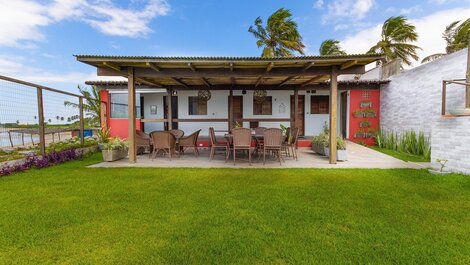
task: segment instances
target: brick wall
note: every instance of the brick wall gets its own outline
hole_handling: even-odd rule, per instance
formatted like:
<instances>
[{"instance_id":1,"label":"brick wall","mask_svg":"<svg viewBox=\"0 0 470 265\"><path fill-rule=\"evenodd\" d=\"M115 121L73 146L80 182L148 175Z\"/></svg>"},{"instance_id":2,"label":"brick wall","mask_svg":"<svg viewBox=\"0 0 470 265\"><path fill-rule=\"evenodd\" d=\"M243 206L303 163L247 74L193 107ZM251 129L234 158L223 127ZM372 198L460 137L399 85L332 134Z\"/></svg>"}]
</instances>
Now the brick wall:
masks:
<instances>
[{"instance_id":1,"label":"brick wall","mask_svg":"<svg viewBox=\"0 0 470 265\"><path fill-rule=\"evenodd\" d=\"M442 80L449 79L465 78L467 49L465 49L434 61L406 71L400 74L390 77L391 83L382 86L381 91L381 114L380 119L382 128L388 130L403 131L413 129L416 131L421 131L430 137L431 133L432 122L440 117L441 105ZM448 110L456 107L461 108L464 106L464 90L461 86L455 85L449 85L447 91L447 98Z\"/></svg>"},{"instance_id":2,"label":"brick wall","mask_svg":"<svg viewBox=\"0 0 470 265\"><path fill-rule=\"evenodd\" d=\"M432 147L431 160L434 168L438 168L440 167L436 160L437 159L445 159L449 160L446 165L446 169L456 172L462 172L470 175L470 117L443 117L438 119L433 123L432 130Z\"/></svg>"}]
</instances>

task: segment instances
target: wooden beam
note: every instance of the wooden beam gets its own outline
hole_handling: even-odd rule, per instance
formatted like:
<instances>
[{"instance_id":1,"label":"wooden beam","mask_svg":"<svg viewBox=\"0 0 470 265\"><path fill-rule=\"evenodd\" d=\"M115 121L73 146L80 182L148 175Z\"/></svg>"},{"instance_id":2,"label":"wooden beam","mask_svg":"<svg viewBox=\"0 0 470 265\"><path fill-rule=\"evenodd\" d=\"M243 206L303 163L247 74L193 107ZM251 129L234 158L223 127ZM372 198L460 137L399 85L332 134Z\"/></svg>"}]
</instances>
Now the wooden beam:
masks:
<instances>
[{"instance_id":1,"label":"wooden beam","mask_svg":"<svg viewBox=\"0 0 470 265\"><path fill-rule=\"evenodd\" d=\"M263 79L263 78L261 75L256 82L255 85L255 87L257 87L262 83Z\"/></svg>"},{"instance_id":2,"label":"wooden beam","mask_svg":"<svg viewBox=\"0 0 470 265\"><path fill-rule=\"evenodd\" d=\"M266 73L269 73L274 67L274 63L272 62L270 62L267 67L266 69Z\"/></svg>"},{"instance_id":3,"label":"wooden beam","mask_svg":"<svg viewBox=\"0 0 470 265\"><path fill-rule=\"evenodd\" d=\"M45 134L44 117L43 98L42 88L38 87L37 88L37 98L38 108L39 134L39 141L40 151L41 155L45 155Z\"/></svg>"},{"instance_id":4,"label":"wooden beam","mask_svg":"<svg viewBox=\"0 0 470 265\"><path fill-rule=\"evenodd\" d=\"M189 86L178 78L174 77L170 77L171 79L180 85L184 87L188 87Z\"/></svg>"},{"instance_id":5,"label":"wooden beam","mask_svg":"<svg viewBox=\"0 0 470 265\"><path fill-rule=\"evenodd\" d=\"M294 92L294 107L293 128L297 128L298 122L298 108L299 104L298 95L298 89L299 88L295 87Z\"/></svg>"},{"instance_id":6,"label":"wooden beam","mask_svg":"<svg viewBox=\"0 0 470 265\"><path fill-rule=\"evenodd\" d=\"M312 62L308 63L308 64L304 66L303 71L304 72L311 68L313 66L314 66L315 63L313 62Z\"/></svg>"},{"instance_id":7,"label":"wooden beam","mask_svg":"<svg viewBox=\"0 0 470 265\"><path fill-rule=\"evenodd\" d=\"M288 77L283 81L279 84L279 88L280 87L284 85L292 79L296 77L297 76L290 76Z\"/></svg>"},{"instance_id":8,"label":"wooden beam","mask_svg":"<svg viewBox=\"0 0 470 265\"><path fill-rule=\"evenodd\" d=\"M142 84L145 84L150 86L163 87L163 85L157 82L144 79L145 78L135 77L135 80Z\"/></svg>"},{"instance_id":9,"label":"wooden beam","mask_svg":"<svg viewBox=\"0 0 470 265\"><path fill-rule=\"evenodd\" d=\"M223 68L212 69L200 68L195 72L187 68L177 68L165 69L162 71L157 72L152 69L139 67L134 69L137 77L160 78L166 78L170 77L183 78L191 78L204 77L208 78L225 77L257 77L261 76L266 77L275 77L298 76L313 77L319 75L329 75L330 73L331 67L325 66L316 66L310 68L305 71L302 71L303 68L297 67L281 67L273 68L270 72L266 72L266 69L258 68L240 68L233 72L229 69ZM338 74L361 74L365 73L365 65L355 65L346 69L338 71ZM123 74L107 67L97 67L97 74L100 76L120 76Z\"/></svg>"},{"instance_id":10,"label":"wooden beam","mask_svg":"<svg viewBox=\"0 0 470 265\"><path fill-rule=\"evenodd\" d=\"M320 80L324 77L323 75L319 75L319 76L314 77L307 81L301 84L301 87L304 87L312 83Z\"/></svg>"},{"instance_id":11,"label":"wooden beam","mask_svg":"<svg viewBox=\"0 0 470 265\"><path fill-rule=\"evenodd\" d=\"M136 154L137 150L136 143L136 110L135 105L136 101L135 76L135 72L133 66L128 69L128 133L129 155L129 162L134 163L136 162Z\"/></svg>"},{"instance_id":12,"label":"wooden beam","mask_svg":"<svg viewBox=\"0 0 470 265\"><path fill-rule=\"evenodd\" d=\"M106 118L107 112L107 103L102 101L101 103L100 101L100 121L101 129L103 130L107 130L107 122Z\"/></svg>"},{"instance_id":13,"label":"wooden beam","mask_svg":"<svg viewBox=\"0 0 470 265\"><path fill-rule=\"evenodd\" d=\"M357 60L351 60L341 65L340 70L344 70L357 64Z\"/></svg>"},{"instance_id":14,"label":"wooden beam","mask_svg":"<svg viewBox=\"0 0 470 265\"><path fill-rule=\"evenodd\" d=\"M270 90L274 91L279 90L294 90L289 86L285 86L279 87L279 85L275 85L261 84L256 87L252 84L253 85L229 84L223 85L212 85L209 89L214 91L221 90L229 90L233 87L233 90L246 90L248 91L260 89L265 90ZM338 90L346 91L351 90L380 90L380 84L353 84L355 83L348 84L338 83ZM298 85L300 90L330 90L330 82L321 82L302 86ZM200 84L198 85L189 85L186 87L179 85L166 85L165 88L170 88L179 90L184 91L195 91L209 88L204 85Z\"/></svg>"},{"instance_id":15,"label":"wooden beam","mask_svg":"<svg viewBox=\"0 0 470 265\"><path fill-rule=\"evenodd\" d=\"M188 67L194 72L196 72L197 69L195 67L192 63L188 63Z\"/></svg>"},{"instance_id":16,"label":"wooden beam","mask_svg":"<svg viewBox=\"0 0 470 265\"><path fill-rule=\"evenodd\" d=\"M151 63L147 62L146 65L152 69L157 72L160 72L161 70L162 69L155 64L156 63Z\"/></svg>"},{"instance_id":17,"label":"wooden beam","mask_svg":"<svg viewBox=\"0 0 470 265\"><path fill-rule=\"evenodd\" d=\"M210 82L206 79L207 78L201 77L201 79L203 82L207 87L211 87L211 86Z\"/></svg>"},{"instance_id":18,"label":"wooden beam","mask_svg":"<svg viewBox=\"0 0 470 265\"><path fill-rule=\"evenodd\" d=\"M80 135L80 143L83 147L84 143L84 112L83 101L83 97L79 97L79 117Z\"/></svg>"},{"instance_id":19,"label":"wooden beam","mask_svg":"<svg viewBox=\"0 0 470 265\"><path fill-rule=\"evenodd\" d=\"M330 93L329 98L330 102L329 106L330 104L329 128L329 164L336 164L337 162L337 110L338 106L337 102L338 92L337 80L338 74L338 67L333 65L331 70Z\"/></svg>"},{"instance_id":20,"label":"wooden beam","mask_svg":"<svg viewBox=\"0 0 470 265\"><path fill-rule=\"evenodd\" d=\"M173 117L172 116L172 94L173 90L172 89L168 89L167 100L167 112L168 126L168 130L172 130Z\"/></svg>"},{"instance_id":21,"label":"wooden beam","mask_svg":"<svg viewBox=\"0 0 470 265\"><path fill-rule=\"evenodd\" d=\"M233 89L230 89L229 94L229 104L228 121L228 130L231 131L233 127L234 124L233 119Z\"/></svg>"},{"instance_id":22,"label":"wooden beam","mask_svg":"<svg viewBox=\"0 0 470 265\"><path fill-rule=\"evenodd\" d=\"M103 62L103 64L104 66L119 72L121 72L121 68L113 63L107 62Z\"/></svg>"},{"instance_id":23,"label":"wooden beam","mask_svg":"<svg viewBox=\"0 0 470 265\"><path fill-rule=\"evenodd\" d=\"M232 63L229 64L230 70L230 72L233 72L234 70L234 64Z\"/></svg>"}]
</instances>

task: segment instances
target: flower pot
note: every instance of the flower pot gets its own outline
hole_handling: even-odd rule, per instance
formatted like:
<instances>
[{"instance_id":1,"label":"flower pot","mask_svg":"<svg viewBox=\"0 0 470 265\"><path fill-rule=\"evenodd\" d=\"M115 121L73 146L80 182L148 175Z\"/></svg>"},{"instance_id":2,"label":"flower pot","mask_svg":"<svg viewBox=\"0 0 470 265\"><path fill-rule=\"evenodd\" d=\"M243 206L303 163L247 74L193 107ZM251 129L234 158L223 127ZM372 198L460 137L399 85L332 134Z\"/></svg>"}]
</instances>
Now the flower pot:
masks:
<instances>
[{"instance_id":1,"label":"flower pot","mask_svg":"<svg viewBox=\"0 0 470 265\"><path fill-rule=\"evenodd\" d=\"M347 151L345 150L337 150L337 160L340 161L346 161L347 159ZM326 147L324 148L325 156L329 157L330 152L329 147Z\"/></svg>"},{"instance_id":2,"label":"flower pot","mask_svg":"<svg viewBox=\"0 0 470 265\"><path fill-rule=\"evenodd\" d=\"M312 143L312 150L318 154L323 155L325 155L324 151L324 147L323 144L316 143Z\"/></svg>"},{"instance_id":3,"label":"flower pot","mask_svg":"<svg viewBox=\"0 0 470 265\"><path fill-rule=\"evenodd\" d=\"M120 149L118 150L102 150L103 160L107 162L110 162L122 159L126 157L128 152L126 151L128 150Z\"/></svg>"}]
</instances>

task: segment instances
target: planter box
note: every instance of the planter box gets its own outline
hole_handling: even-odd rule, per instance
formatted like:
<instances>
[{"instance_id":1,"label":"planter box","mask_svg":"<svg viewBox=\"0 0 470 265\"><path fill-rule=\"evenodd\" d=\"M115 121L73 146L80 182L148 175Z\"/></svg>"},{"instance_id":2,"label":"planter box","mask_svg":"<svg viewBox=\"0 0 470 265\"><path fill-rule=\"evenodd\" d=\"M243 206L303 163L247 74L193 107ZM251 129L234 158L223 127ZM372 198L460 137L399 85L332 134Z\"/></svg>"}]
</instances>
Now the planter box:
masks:
<instances>
[{"instance_id":1,"label":"planter box","mask_svg":"<svg viewBox=\"0 0 470 265\"><path fill-rule=\"evenodd\" d=\"M126 150L102 150L103 160L107 162L110 162L122 159L126 157L127 157L128 151Z\"/></svg>"},{"instance_id":2,"label":"planter box","mask_svg":"<svg viewBox=\"0 0 470 265\"><path fill-rule=\"evenodd\" d=\"M363 101L365 102L361 102L360 105L361 108L368 108L372 107L372 102L368 101Z\"/></svg>"},{"instance_id":3,"label":"planter box","mask_svg":"<svg viewBox=\"0 0 470 265\"><path fill-rule=\"evenodd\" d=\"M347 159L347 150L337 150L337 160L340 161L346 161ZM324 150L326 156L329 157L330 151L328 147L325 147Z\"/></svg>"},{"instance_id":4,"label":"planter box","mask_svg":"<svg viewBox=\"0 0 470 265\"><path fill-rule=\"evenodd\" d=\"M318 144L312 143L312 150L317 153L321 155L325 155L324 147L323 144Z\"/></svg>"}]
</instances>

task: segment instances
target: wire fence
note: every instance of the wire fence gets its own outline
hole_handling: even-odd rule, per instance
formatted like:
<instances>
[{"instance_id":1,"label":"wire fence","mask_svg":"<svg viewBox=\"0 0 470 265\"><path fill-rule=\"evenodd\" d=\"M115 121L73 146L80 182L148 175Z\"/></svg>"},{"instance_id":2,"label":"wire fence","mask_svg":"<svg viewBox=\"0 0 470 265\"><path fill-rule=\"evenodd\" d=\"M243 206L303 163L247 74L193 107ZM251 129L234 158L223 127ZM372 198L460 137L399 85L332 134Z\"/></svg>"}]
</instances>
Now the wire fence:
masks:
<instances>
[{"instance_id":1,"label":"wire fence","mask_svg":"<svg viewBox=\"0 0 470 265\"><path fill-rule=\"evenodd\" d=\"M0 149L5 151L27 149L36 149L44 154L46 146L51 143L68 139L79 136L83 142L84 126L83 97L75 94L4 76L0 76Z\"/></svg>"}]
</instances>

